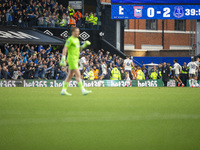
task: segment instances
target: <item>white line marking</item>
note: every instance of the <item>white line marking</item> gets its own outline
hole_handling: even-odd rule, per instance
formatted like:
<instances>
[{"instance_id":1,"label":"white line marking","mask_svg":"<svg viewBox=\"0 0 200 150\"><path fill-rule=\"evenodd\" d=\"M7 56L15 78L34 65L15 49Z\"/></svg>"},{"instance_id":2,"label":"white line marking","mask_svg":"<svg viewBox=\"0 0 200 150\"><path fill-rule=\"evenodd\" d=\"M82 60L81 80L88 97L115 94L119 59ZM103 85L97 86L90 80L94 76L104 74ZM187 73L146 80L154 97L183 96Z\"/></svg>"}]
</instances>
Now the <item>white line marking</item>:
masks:
<instances>
[{"instance_id":1,"label":"white line marking","mask_svg":"<svg viewBox=\"0 0 200 150\"><path fill-rule=\"evenodd\" d=\"M98 111L99 116L98 114L96 117L94 113L89 113L83 114L83 115L78 117L74 117L75 113L71 116L68 116L70 115L66 113L65 115L70 117L65 117L61 118L57 117L58 118L50 118L51 114L50 113L47 117L41 118L16 118L0 119L0 126L7 125L11 125L30 124L47 124L52 123L50 124L59 123L65 123L84 122L104 122L123 121L140 121L159 120L200 120L200 115L180 114L172 114L168 115L156 114L157 113L150 115L136 115L129 113L126 114L126 113L120 115L120 113L106 113L107 115L99 113Z\"/></svg>"}]
</instances>

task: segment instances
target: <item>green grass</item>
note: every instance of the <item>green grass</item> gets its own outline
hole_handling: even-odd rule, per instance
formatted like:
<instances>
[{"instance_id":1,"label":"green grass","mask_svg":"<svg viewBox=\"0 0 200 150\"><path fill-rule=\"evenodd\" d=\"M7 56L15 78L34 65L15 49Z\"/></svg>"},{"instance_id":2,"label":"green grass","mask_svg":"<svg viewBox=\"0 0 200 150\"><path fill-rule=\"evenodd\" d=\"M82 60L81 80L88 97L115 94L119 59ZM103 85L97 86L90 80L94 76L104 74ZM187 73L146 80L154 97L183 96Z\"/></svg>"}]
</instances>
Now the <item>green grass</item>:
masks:
<instances>
[{"instance_id":1,"label":"green grass","mask_svg":"<svg viewBox=\"0 0 200 150\"><path fill-rule=\"evenodd\" d=\"M60 94L61 88L0 88L0 150L195 150L199 149L200 145L200 89L190 88L89 88L94 92L90 95L86 96L82 96L79 88L69 88L69 92L73 94L73 97L61 96Z\"/></svg>"}]
</instances>

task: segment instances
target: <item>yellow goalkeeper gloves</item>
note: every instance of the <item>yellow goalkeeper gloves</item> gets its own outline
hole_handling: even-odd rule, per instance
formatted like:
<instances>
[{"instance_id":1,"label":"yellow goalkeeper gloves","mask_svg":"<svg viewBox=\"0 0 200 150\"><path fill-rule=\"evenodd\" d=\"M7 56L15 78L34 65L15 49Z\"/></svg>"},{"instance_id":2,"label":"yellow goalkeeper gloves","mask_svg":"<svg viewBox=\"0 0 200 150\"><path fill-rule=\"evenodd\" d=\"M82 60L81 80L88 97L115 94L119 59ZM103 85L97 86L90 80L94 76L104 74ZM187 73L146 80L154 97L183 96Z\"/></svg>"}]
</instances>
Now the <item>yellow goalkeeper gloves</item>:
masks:
<instances>
[{"instance_id":1,"label":"yellow goalkeeper gloves","mask_svg":"<svg viewBox=\"0 0 200 150\"><path fill-rule=\"evenodd\" d=\"M87 46L91 45L91 42L87 40L87 42L86 40L82 46L82 49L86 48Z\"/></svg>"}]
</instances>

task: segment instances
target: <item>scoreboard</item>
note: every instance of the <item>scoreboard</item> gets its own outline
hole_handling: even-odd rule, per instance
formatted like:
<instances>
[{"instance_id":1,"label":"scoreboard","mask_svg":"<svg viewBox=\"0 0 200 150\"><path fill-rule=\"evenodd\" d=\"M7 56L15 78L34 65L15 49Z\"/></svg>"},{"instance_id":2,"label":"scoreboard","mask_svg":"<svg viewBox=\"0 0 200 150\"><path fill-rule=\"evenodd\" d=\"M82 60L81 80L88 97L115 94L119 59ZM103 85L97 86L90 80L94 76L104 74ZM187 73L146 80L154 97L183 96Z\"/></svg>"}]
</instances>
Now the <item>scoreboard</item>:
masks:
<instances>
[{"instance_id":1,"label":"scoreboard","mask_svg":"<svg viewBox=\"0 0 200 150\"><path fill-rule=\"evenodd\" d=\"M112 5L112 13L111 18L114 19L200 19L200 6L198 5Z\"/></svg>"},{"instance_id":2,"label":"scoreboard","mask_svg":"<svg viewBox=\"0 0 200 150\"><path fill-rule=\"evenodd\" d=\"M111 15L111 19L200 19L200 0L175 0L177 1L171 0L112 0L112 4L111 9L112 10Z\"/></svg>"}]
</instances>

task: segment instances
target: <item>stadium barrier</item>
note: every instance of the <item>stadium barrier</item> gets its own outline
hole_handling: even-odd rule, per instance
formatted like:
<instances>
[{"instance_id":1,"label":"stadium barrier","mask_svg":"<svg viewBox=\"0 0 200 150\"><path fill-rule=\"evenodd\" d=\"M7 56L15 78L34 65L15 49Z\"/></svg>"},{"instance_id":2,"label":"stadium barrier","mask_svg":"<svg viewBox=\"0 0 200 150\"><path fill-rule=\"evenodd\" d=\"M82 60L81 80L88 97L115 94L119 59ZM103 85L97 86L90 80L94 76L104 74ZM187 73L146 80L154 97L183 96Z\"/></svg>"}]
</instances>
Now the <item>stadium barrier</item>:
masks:
<instances>
[{"instance_id":1,"label":"stadium barrier","mask_svg":"<svg viewBox=\"0 0 200 150\"><path fill-rule=\"evenodd\" d=\"M64 80L0 80L0 87L62 87L63 85ZM91 81L87 80L83 80L83 85L86 87L125 87L126 85L126 81L124 80L95 80ZM132 80L131 85L133 87L163 87L163 83L162 80ZM168 83L168 87L175 87L176 85L176 84L175 80L170 80ZM72 81L69 83L69 87L76 87L78 86L76 81Z\"/></svg>"}]
</instances>

